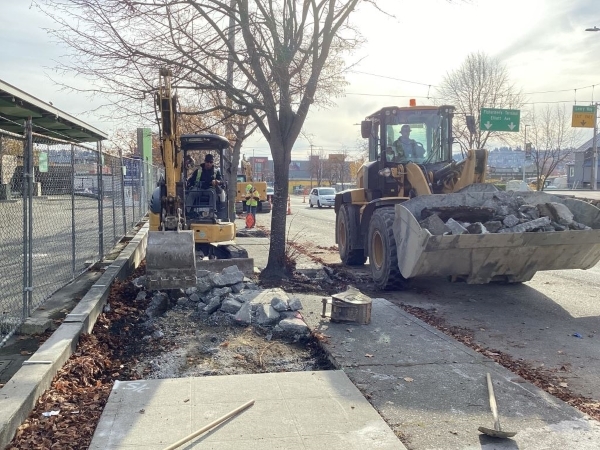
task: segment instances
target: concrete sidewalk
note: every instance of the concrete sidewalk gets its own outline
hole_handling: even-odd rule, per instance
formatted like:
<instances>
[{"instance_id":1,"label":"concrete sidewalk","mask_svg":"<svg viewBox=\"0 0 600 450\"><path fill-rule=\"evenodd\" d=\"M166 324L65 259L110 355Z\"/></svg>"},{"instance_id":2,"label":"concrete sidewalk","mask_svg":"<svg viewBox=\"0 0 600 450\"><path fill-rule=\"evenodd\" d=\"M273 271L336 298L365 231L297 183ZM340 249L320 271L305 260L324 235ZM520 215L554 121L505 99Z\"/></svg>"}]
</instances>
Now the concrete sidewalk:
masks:
<instances>
[{"instance_id":1,"label":"concrete sidewalk","mask_svg":"<svg viewBox=\"0 0 600 450\"><path fill-rule=\"evenodd\" d=\"M126 449L161 450L191 434L249 401L254 400L254 405L224 423L181 446L186 449L237 450L241 449L262 450L322 450L361 450L366 449L401 450L406 449L382 419L342 371L319 371L313 372L272 373L126 382L115 384L92 440L89 450L109 450Z\"/></svg>"},{"instance_id":2,"label":"concrete sidewalk","mask_svg":"<svg viewBox=\"0 0 600 450\"><path fill-rule=\"evenodd\" d=\"M332 323L320 317L322 305L321 297L302 295L303 311L310 327L324 335L323 345L336 367L344 371L397 434L403 435L410 448L416 450L434 449L455 450L478 449L566 449L591 450L600 447L600 424L558 399L546 393L489 359L452 339L382 298L373 300L371 324L359 325ZM491 373L503 430L519 432L513 439L502 441L482 435L478 431L479 426L493 428L493 421L489 406L486 379L486 372Z\"/></svg>"}]
</instances>

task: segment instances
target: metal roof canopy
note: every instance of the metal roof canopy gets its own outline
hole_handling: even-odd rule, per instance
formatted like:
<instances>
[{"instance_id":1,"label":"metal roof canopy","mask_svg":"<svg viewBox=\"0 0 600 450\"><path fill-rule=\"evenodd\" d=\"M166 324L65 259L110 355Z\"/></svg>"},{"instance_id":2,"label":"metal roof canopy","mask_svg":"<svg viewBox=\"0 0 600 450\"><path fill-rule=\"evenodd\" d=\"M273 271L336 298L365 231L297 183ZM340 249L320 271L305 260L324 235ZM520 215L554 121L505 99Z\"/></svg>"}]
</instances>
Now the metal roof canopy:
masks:
<instances>
[{"instance_id":1,"label":"metal roof canopy","mask_svg":"<svg viewBox=\"0 0 600 450\"><path fill-rule=\"evenodd\" d=\"M96 142L108 139L107 134L48 104L7 83L0 79L0 129L22 135L24 130L23 121L31 117L33 124L33 130L36 134L58 139L74 142Z\"/></svg>"}]
</instances>

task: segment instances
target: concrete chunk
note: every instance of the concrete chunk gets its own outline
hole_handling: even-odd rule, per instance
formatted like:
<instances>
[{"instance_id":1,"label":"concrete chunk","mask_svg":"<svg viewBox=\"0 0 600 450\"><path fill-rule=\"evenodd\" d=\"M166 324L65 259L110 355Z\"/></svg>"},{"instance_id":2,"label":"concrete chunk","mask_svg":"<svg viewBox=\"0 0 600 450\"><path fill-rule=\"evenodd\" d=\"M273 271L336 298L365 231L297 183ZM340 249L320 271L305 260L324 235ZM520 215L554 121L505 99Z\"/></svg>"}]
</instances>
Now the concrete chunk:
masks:
<instances>
[{"instance_id":1,"label":"concrete chunk","mask_svg":"<svg viewBox=\"0 0 600 450\"><path fill-rule=\"evenodd\" d=\"M467 227L467 230L469 234L489 234L489 232L484 225L481 222L477 222L472 224Z\"/></svg>"},{"instance_id":2,"label":"concrete chunk","mask_svg":"<svg viewBox=\"0 0 600 450\"><path fill-rule=\"evenodd\" d=\"M300 334L305 335L309 334L309 328L303 320L296 318L287 318L280 321L278 325L281 329L283 333L290 334Z\"/></svg>"},{"instance_id":3,"label":"concrete chunk","mask_svg":"<svg viewBox=\"0 0 600 450\"><path fill-rule=\"evenodd\" d=\"M503 223L506 227L510 228L515 226L519 224L519 220L515 215L511 214L509 214L503 219Z\"/></svg>"},{"instance_id":4,"label":"concrete chunk","mask_svg":"<svg viewBox=\"0 0 600 450\"><path fill-rule=\"evenodd\" d=\"M286 311L289 309L287 299L283 299L278 297L274 297L271 301L271 305L275 310L279 312Z\"/></svg>"},{"instance_id":5,"label":"concrete chunk","mask_svg":"<svg viewBox=\"0 0 600 450\"><path fill-rule=\"evenodd\" d=\"M232 314L236 314L239 311L243 304L232 297L228 297L223 300L223 301L220 307L220 310L224 312Z\"/></svg>"},{"instance_id":6,"label":"concrete chunk","mask_svg":"<svg viewBox=\"0 0 600 450\"><path fill-rule=\"evenodd\" d=\"M239 271L236 266L231 266L223 269L222 273L212 273L209 276L214 286L230 286L234 285L243 281L244 277L243 272Z\"/></svg>"},{"instance_id":7,"label":"concrete chunk","mask_svg":"<svg viewBox=\"0 0 600 450\"><path fill-rule=\"evenodd\" d=\"M19 329L19 334L23 335L27 335L40 334L51 328L53 323L51 319L46 317L34 318L36 317L28 317Z\"/></svg>"},{"instance_id":8,"label":"concrete chunk","mask_svg":"<svg viewBox=\"0 0 600 450\"><path fill-rule=\"evenodd\" d=\"M454 219L450 218L446 223L445 226L447 231L451 233L453 235L459 235L463 234L468 233L467 229Z\"/></svg>"},{"instance_id":9,"label":"concrete chunk","mask_svg":"<svg viewBox=\"0 0 600 450\"><path fill-rule=\"evenodd\" d=\"M257 324L263 326L276 324L279 321L280 317L279 313L271 306L266 304L262 304L258 306L256 313L256 320Z\"/></svg>"},{"instance_id":10,"label":"concrete chunk","mask_svg":"<svg viewBox=\"0 0 600 450\"><path fill-rule=\"evenodd\" d=\"M525 223L519 224L510 228L507 228L500 230L500 233L520 233L530 231L544 227L550 225L551 221L548 217L542 217Z\"/></svg>"},{"instance_id":11,"label":"concrete chunk","mask_svg":"<svg viewBox=\"0 0 600 450\"><path fill-rule=\"evenodd\" d=\"M488 221L483 224L486 229L491 233L496 233L501 229L503 228L503 223L500 221Z\"/></svg>"},{"instance_id":12,"label":"concrete chunk","mask_svg":"<svg viewBox=\"0 0 600 450\"><path fill-rule=\"evenodd\" d=\"M529 205L525 204L525 205L520 206L518 211L519 217L524 219L531 220L539 219L540 215L537 207L533 205Z\"/></svg>"},{"instance_id":13,"label":"concrete chunk","mask_svg":"<svg viewBox=\"0 0 600 450\"><path fill-rule=\"evenodd\" d=\"M296 297L293 298L288 301L289 309L293 311L297 311L303 309L303 307L302 303L300 299Z\"/></svg>"},{"instance_id":14,"label":"concrete chunk","mask_svg":"<svg viewBox=\"0 0 600 450\"><path fill-rule=\"evenodd\" d=\"M241 325L247 325L251 324L252 320L251 309L251 304L248 302L243 304L234 317L235 322Z\"/></svg>"},{"instance_id":15,"label":"concrete chunk","mask_svg":"<svg viewBox=\"0 0 600 450\"><path fill-rule=\"evenodd\" d=\"M145 313L151 318L159 317L167 311L168 307L169 299L167 294L162 292L157 292L153 297Z\"/></svg>"},{"instance_id":16,"label":"concrete chunk","mask_svg":"<svg viewBox=\"0 0 600 450\"><path fill-rule=\"evenodd\" d=\"M220 308L221 304L221 298L218 296L214 296L216 297L213 297L209 300L207 305L202 308L206 313L211 314Z\"/></svg>"},{"instance_id":17,"label":"concrete chunk","mask_svg":"<svg viewBox=\"0 0 600 450\"><path fill-rule=\"evenodd\" d=\"M445 231L445 225L444 223L437 214L433 214L420 222L421 227L428 230L432 235L443 235Z\"/></svg>"}]
</instances>

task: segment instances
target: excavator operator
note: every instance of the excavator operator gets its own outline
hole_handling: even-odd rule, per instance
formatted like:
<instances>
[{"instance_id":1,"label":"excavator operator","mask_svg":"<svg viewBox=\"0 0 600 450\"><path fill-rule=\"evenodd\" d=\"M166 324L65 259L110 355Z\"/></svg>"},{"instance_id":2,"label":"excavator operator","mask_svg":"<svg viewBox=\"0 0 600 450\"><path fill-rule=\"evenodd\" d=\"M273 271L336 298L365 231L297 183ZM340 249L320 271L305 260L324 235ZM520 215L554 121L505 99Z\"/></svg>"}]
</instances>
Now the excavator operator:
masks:
<instances>
[{"instance_id":1,"label":"excavator operator","mask_svg":"<svg viewBox=\"0 0 600 450\"><path fill-rule=\"evenodd\" d=\"M208 189L212 187L216 188L218 193L219 187L222 183L222 177L219 169L214 167L214 158L212 154L206 154L204 161L192 174L187 181L187 189L191 189L193 187L198 187L202 189ZM186 158L186 163L188 167L193 166L193 160L190 158Z\"/></svg>"}]
</instances>

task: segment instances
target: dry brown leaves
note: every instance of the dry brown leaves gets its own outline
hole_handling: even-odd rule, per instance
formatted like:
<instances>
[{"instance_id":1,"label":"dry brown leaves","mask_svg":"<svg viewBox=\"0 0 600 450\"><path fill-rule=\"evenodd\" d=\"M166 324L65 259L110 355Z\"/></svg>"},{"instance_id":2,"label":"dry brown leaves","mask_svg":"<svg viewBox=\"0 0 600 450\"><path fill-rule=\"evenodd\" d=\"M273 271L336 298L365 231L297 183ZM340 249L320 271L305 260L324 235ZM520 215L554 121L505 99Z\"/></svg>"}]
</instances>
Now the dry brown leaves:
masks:
<instances>
[{"instance_id":1,"label":"dry brown leaves","mask_svg":"<svg viewBox=\"0 0 600 450\"><path fill-rule=\"evenodd\" d=\"M54 449L69 450L87 449L103 409L115 380L128 380L136 378L128 369L133 364L129 360L127 342L135 342L135 336L131 335L132 326L138 319L138 308L147 301L135 302L136 292L130 282L114 283L110 293L109 300L111 311L100 316L91 335L82 335L75 352L56 375L49 389L44 392L30 415L19 428L12 442L7 448L11 450L23 449L40 450ZM58 410L58 414L47 417L42 414ZM140 268L136 276L142 273Z\"/></svg>"},{"instance_id":2,"label":"dry brown leaves","mask_svg":"<svg viewBox=\"0 0 600 450\"><path fill-rule=\"evenodd\" d=\"M509 355L497 350L483 347L474 342L474 338L470 330L460 327L447 327L443 319L435 315L435 311L401 304L404 310L430 325L498 363L522 378L597 420L600 420L600 403L592 399L573 393L564 379L559 376L559 371L568 372L568 367L562 367L556 370L545 369L534 367L526 361L520 359L516 360Z\"/></svg>"}]
</instances>

